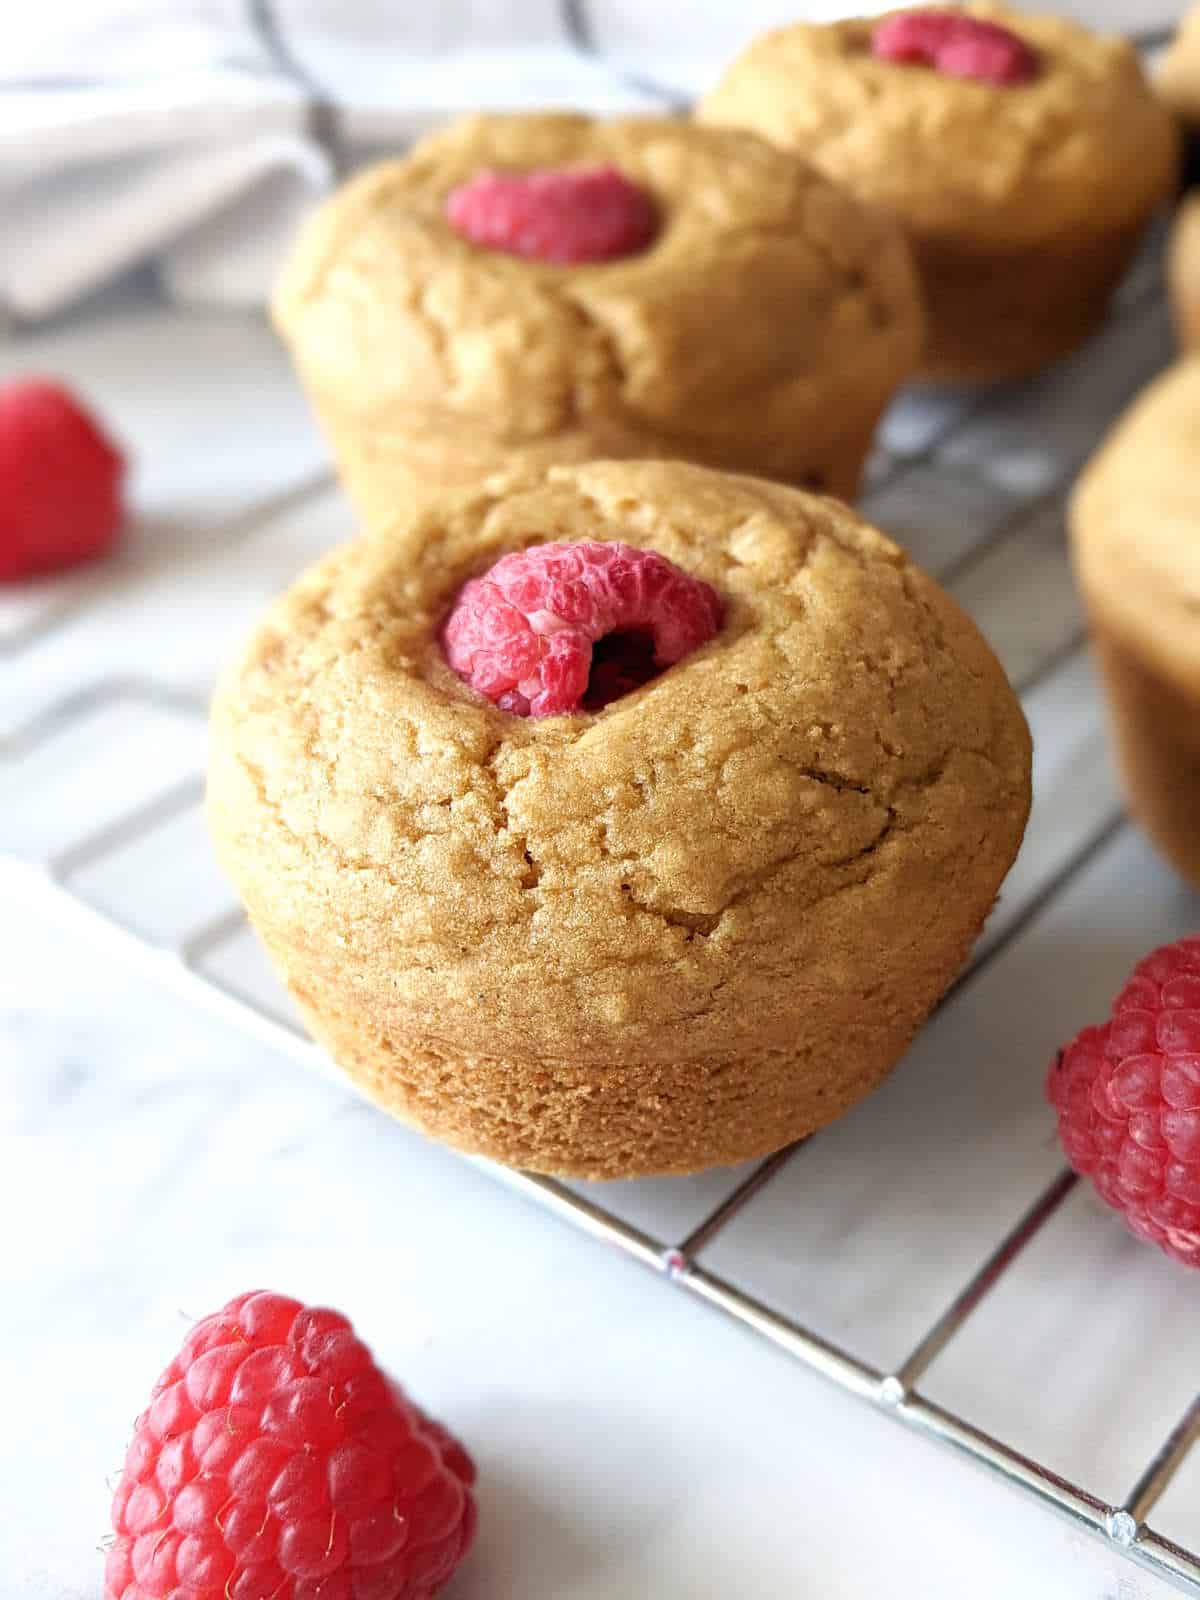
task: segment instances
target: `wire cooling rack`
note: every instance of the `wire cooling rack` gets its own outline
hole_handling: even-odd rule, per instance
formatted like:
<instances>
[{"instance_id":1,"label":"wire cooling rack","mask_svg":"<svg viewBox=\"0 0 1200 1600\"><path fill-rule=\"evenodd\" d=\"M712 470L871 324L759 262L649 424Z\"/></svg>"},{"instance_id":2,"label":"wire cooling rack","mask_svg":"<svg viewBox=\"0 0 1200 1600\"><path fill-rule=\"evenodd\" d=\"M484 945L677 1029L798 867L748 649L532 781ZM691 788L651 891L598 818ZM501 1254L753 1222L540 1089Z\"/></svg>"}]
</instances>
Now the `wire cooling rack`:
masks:
<instances>
[{"instance_id":1,"label":"wire cooling rack","mask_svg":"<svg viewBox=\"0 0 1200 1600\"><path fill-rule=\"evenodd\" d=\"M1169 343L1154 251L1126 284L1109 331L1077 360L1030 387L975 396L931 394L890 417L870 473L866 510L913 546L989 630L1036 726L1042 699L1059 693L1081 664L1085 638L1062 547L1062 504L1068 479L1110 418L1165 358ZM1148 1461L1131 1463L1126 1494L1114 1502L1067 1478L922 1393L921 1380L1036 1237L1051 1227L1077 1181L1064 1169L1041 1189L898 1363L875 1366L704 1264L699 1257L815 1143L811 1139L755 1165L682 1237L660 1236L611 1210L597 1191L478 1163L502 1182L593 1238L609 1244L899 1424L959 1451L1022 1493L1056 1510L1120 1554L1185 1592L1200 1594L1200 1555L1157 1532L1147 1519L1200 1433L1200 1396L1188 1406ZM309 1067L343 1080L280 1004L239 980L240 962L220 958L248 938L243 913L232 903L200 905L165 932L135 906L116 909L89 889L108 862L182 828L195 841L201 828L202 760L197 753L169 783L136 795L51 851L0 855L0 896L53 917L172 991ZM185 729L184 744L198 753L204 699L150 676L121 675L104 678L47 703L35 716L0 734L0 762L38 807L37 769L49 753L69 772L95 719L126 728L161 718ZM1114 792L1097 783L1093 809L1064 845L1044 823L1036 870L1017 867L1012 898L1003 903L958 988L971 985L1050 903L1114 843L1126 825ZM0 640L0 653L15 660L87 612L87 586ZM250 539L279 503L229 523L226 542ZM323 491L321 481L303 484L283 499L294 506ZM1033 619L1028 595L1049 597Z\"/></svg>"}]
</instances>

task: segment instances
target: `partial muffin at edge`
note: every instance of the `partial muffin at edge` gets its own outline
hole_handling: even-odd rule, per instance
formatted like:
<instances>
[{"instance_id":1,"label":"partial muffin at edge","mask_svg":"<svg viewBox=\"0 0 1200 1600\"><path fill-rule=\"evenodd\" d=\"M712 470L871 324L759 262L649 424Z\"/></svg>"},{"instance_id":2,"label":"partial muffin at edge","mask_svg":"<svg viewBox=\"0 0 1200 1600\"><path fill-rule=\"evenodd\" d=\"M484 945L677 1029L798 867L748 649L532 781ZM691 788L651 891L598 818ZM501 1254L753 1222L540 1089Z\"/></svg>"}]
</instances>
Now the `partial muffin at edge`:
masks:
<instances>
[{"instance_id":1,"label":"partial muffin at edge","mask_svg":"<svg viewBox=\"0 0 1200 1600\"><path fill-rule=\"evenodd\" d=\"M1070 507L1073 553L1109 700L1110 726L1130 807L1160 851L1191 884L1200 889L1200 516L1195 487L1200 468L1200 355L1179 362L1147 388L1121 420L1081 476Z\"/></svg>"},{"instance_id":2,"label":"partial muffin at edge","mask_svg":"<svg viewBox=\"0 0 1200 1600\"><path fill-rule=\"evenodd\" d=\"M828 24L799 24L766 33L737 58L697 109L703 122L749 128L801 155L866 202L895 216L913 245L930 325L921 375L938 380L996 380L1021 376L1066 353L1097 328L1150 217L1171 191L1178 162L1178 132L1145 78L1136 50L1127 40L1097 35L1071 22L984 3L929 9L950 10L1010 29L1034 48L1040 67L1032 81L1003 86L948 76L923 65L875 59L870 37L883 18L856 18Z\"/></svg>"},{"instance_id":3,"label":"partial muffin at edge","mask_svg":"<svg viewBox=\"0 0 1200 1600\"><path fill-rule=\"evenodd\" d=\"M1169 47L1158 64L1154 85L1163 102L1186 128L1200 129L1200 5L1193 5L1181 20Z\"/></svg>"},{"instance_id":4,"label":"partial muffin at edge","mask_svg":"<svg viewBox=\"0 0 1200 1600\"><path fill-rule=\"evenodd\" d=\"M971 621L900 549L833 500L677 463L604 463L525 474L414 501L389 529L333 553L276 605L222 681L214 704L209 809L219 855L310 1028L358 1083L392 1112L450 1143L524 1168L599 1177L688 1171L766 1153L830 1121L885 1078L967 955L1019 846L1029 806L1029 732L1003 672ZM657 551L718 589L727 610L720 634L684 661L597 714L530 720L507 715L468 691L443 661L437 633L460 585L504 553L549 539L615 539Z\"/></svg>"},{"instance_id":5,"label":"partial muffin at edge","mask_svg":"<svg viewBox=\"0 0 1200 1600\"><path fill-rule=\"evenodd\" d=\"M1176 214L1169 236L1167 254L1167 283L1174 325L1180 344L1188 350L1200 343L1200 194L1193 193L1185 197Z\"/></svg>"},{"instance_id":6,"label":"partial muffin at edge","mask_svg":"<svg viewBox=\"0 0 1200 1600\"><path fill-rule=\"evenodd\" d=\"M275 297L275 317L331 441L350 493L369 526L391 518L395 496L417 483L465 483L492 470L601 457L673 457L767 476L851 498L882 409L917 363L925 326L908 249L894 224L863 207L813 170L753 136L662 118L603 121L567 114L470 117L356 178L324 205L301 237ZM609 163L652 195L660 228L649 248L621 259L574 265L549 264L470 244L445 219L447 195L484 169L513 173Z\"/></svg>"}]
</instances>

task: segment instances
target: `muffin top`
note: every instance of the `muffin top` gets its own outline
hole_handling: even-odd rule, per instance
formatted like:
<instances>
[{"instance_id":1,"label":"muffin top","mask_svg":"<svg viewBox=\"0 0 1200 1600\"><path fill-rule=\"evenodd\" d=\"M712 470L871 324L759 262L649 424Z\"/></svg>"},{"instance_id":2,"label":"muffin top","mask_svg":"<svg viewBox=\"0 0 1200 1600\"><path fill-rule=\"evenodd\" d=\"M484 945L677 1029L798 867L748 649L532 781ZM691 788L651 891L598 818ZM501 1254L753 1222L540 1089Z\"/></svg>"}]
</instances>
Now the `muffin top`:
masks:
<instances>
[{"instance_id":1,"label":"muffin top","mask_svg":"<svg viewBox=\"0 0 1200 1600\"><path fill-rule=\"evenodd\" d=\"M795 416L796 394L878 369L891 383L914 364L924 332L908 249L896 230L797 160L750 135L662 118L601 122L578 114L471 117L353 180L321 209L303 235L275 299L275 317L308 377L364 422L397 412L482 418L498 437L516 442L562 431L583 416L638 420L680 440L680 453L741 428L747 433ZM650 194L658 228L647 247L616 259L562 265L469 243L446 218L449 195L484 171L512 174L607 165Z\"/></svg>"},{"instance_id":2,"label":"muffin top","mask_svg":"<svg viewBox=\"0 0 1200 1600\"><path fill-rule=\"evenodd\" d=\"M1170 47L1159 65L1156 84L1160 96L1173 113L1189 124L1200 124L1200 5L1192 7L1183 18Z\"/></svg>"},{"instance_id":3,"label":"muffin top","mask_svg":"<svg viewBox=\"0 0 1200 1600\"><path fill-rule=\"evenodd\" d=\"M1200 468L1200 355L1178 363L1144 391L1085 470L1073 497L1071 517L1076 563L1090 603L1116 631L1183 688L1200 692L1200 508L1195 485Z\"/></svg>"},{"instance_id":4,"label":"muffin top","mask_svg":"<svg viewBox=\"0 0 1200 1600\"><path fill-rule=\"evenodd\" d=\"M1145 79L1136 51L1127 40L1099 36L1059 18L1024 15L987 2L949 8L1016 33L1032 47L1039 61L1030 81L1000 85L944 75L926 66L874 58L871 37L882 18L850 19L826 25L795 25L764 34L740 56L698 108L703 121L749 128L799 153L857 194L926 233L971 234L982 244L1015 247L1075 229L1094 231L1137 220L1171 186L1177 158L1176 130Z\"/></svg>"},{"instance_id":5,"label":"muffin top","mask_svg":"<svg viewBox=\"0 0 1200 1600\"><path fill-rule=\"evenodd\" d=\"M310 937L368 948L395 996L466 1050L538 1048L598 1059L623 1029L632 1052L655 1055L654 1027L688 1024L686 1049L700 1056L794 1016L770 997L772 982L844 991L885 947L934 964L974 935L1019 844L1029 805L1029 732L1000 666L969 619L901 550L836 501L679 463L601 463L511 475L414 503L393 526L330 554L275 606L221 684L215 704L210 796L218 840L250 903L293 904ZM533 719L508 714L471 691L446 664L438 634L463 584L507 553L542 542L584 540L651 548L718 591L724 616L717 635L650 682L595 712Z\"/></svg>"}]
</instances>

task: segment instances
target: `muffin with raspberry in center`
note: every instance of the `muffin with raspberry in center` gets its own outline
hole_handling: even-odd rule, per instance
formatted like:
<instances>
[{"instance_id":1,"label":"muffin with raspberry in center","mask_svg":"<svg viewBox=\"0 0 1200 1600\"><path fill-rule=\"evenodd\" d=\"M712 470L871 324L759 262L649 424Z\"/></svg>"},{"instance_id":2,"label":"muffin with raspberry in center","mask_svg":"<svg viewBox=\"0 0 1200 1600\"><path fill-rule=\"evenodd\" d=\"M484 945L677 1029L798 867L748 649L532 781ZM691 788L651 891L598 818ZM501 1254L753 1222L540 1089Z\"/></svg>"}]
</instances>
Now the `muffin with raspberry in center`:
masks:
<instances>
[{"instance_id":1,"label":"muffin with raspberry in center","mask_svg":"<svg viewBox=\"0 0 1200 1600\"><path fill-rule=\"evenodd\" d=\"M495 469L606 457L677 458L751 472L852 498L881 411L916 366L925 327L909 253L896 225L870 211L799 160L748 134L653 118L603 122L579 115L470 117L355 179L322 208L301 240L275 299L275 317L334 447L348 490L369 525L388 520L397 497L422 484L466 483Z\"/></svg>"},{"instance_id":2,"label":"muffin with raspberry in center","mask_svg":"<svg viewBox=\"0 0 1200 1600\"><path fill-rule=\"evenodd\" d=\"M750 129L804 158L865 202L888 212L904 228L915 253L930 325L921 375L941 381L992 381L1019 377L1069 352L1102 323L1110 298L1154 212L1172 191L1179 143L1172 118L1153 94L1130 42L1097 35L1069 21L975 3L892 12L881 18L789 26L761 36L732 64L696 113L705 124Z\"/></svg>"},{"instance_id":3,"label":"muffin with raspberry in center","mask_svg":"<svg viewBox=\"0 0 1200 1600\"><path fill-rule=\"evenodd\" d=\"M769 1152L832 1120L884 1079L965 958L1019 846L1029 806L1030 736L1002 670L969 619L902 551L835 500L679 463L605 463L522 472L412 501L389 527L329 555L272 609L224 678L214 704L209 806L218 853L311 1030L358 1084L393 1113L452 1144L523 1168L600 1178L689 1171Z\"/></svg>"}]
</instances>

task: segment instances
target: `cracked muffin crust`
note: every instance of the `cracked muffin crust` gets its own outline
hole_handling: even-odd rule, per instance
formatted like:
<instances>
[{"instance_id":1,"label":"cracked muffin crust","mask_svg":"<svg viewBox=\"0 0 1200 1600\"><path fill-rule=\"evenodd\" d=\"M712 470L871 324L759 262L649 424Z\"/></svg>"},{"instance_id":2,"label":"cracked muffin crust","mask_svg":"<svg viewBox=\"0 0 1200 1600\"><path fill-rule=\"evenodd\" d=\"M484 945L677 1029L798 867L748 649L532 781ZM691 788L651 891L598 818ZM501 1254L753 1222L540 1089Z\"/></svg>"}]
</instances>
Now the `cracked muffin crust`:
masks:
<instances>
[{"instance_id":1,"label":"cracked muffin crust","mask_svg":"<svg viewBox=\"0 0 1200 1600\"><path fill-rule=\"evenodd\" d=\"M275 299L275 316L335 449L348 488L369 525L388 520L414 482L463 483L500 468L607 457L673 457L757 473L852 498L879 414L917 363L924 323L909 254L896 226L860 206L811 169L753 136L660 118L603 122L573 114L468 118L354 180L322 208L302 238ZM608 163L652 195L660 217L657 235L645 251L604 262L560 266L470 244L445 219L447 196L487 168L510 173Z\"/></svg>"},{"instance_id":2,"label":"cracked muffin crust","mask_svg":"<svg viewBox=\"0 0 1200 1600\"><path fill-rule=\"evenodd\" d=\"M1194 486L1200 461L1200 356L1193 354L1167 371L1139 397L1082 474L1073 496L1070 517L1075 566L1090 617L1092 638L1108 696L1111 729L1130 807L1160 851L1190 883L1200 890L1200 519Z\"/></svg>"},{"instance_id":3,"label":"cracked muffin crust","mask_svg":"<svg viewBox=\"0 0 1200 1600\"><path fill-rule=\"evenodd\" d=\"M416 501L391 527L329 555L274 607L220 685L214 709L209 810L220 857L311 1029L358 1084L396 1115L460 1147L529 1169L601 1177L688 1171L766 1153L832 1120L884 1078L963 961L1018 849L1029 807L1030 747L1025 721L1000 667L972 623L901 550L834 500L678 463L602 463L519 473ZM461 585L504 553L547 540L615 540L656 551L716 588L726 608L722 631L679 664L595 714L528 719L507 715L466 688L442 659L437 632Z\"/></svg>"},{"instance_id":4,"label":"cracked muffin crust","mask_svg":"<svg viewBox=\"0 0 1200 1600\"><path fill-rule=\"evenodd\" d=\"M1037 54L1037 74L1027 82L999 85L946 76L928 67L876 59L870 43L880 18L791 26L763 35L736 60L696 113L704 123L748 128L800 154L864 201L893 215L909 235L924 291L930 330L921 372L938 380L990 380L1020 376L1066 353L1097 327L1148 220L1172 190L1178 157L1177 130L1145 80L1136 51L1127 40L1095 35L1071 22L980 3L943 8L1004 27L1026 41Z\"/></svg>"}]
</instances>

